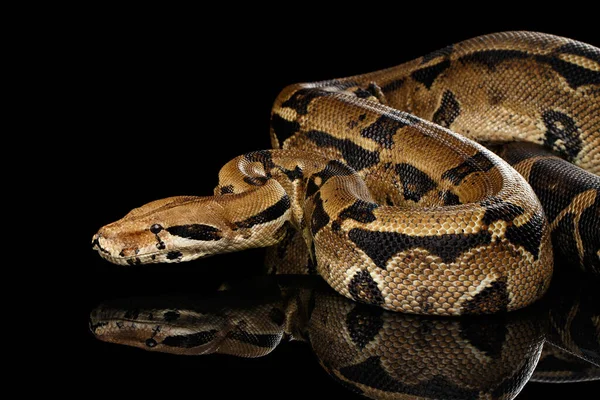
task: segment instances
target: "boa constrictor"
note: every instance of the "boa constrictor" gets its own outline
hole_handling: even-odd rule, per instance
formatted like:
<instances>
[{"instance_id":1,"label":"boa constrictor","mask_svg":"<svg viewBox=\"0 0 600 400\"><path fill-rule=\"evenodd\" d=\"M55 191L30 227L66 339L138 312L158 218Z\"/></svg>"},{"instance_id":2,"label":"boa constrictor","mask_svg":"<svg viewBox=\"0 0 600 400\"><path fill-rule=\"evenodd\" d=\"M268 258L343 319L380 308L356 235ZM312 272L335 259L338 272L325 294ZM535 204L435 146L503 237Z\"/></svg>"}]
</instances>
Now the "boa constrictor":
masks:
<instances>
[{"instance_id":1,"label":"boa constrictor","mask_svg":"<svg viewBox=\"0 0 600 400\"><path fill-rule=\"evenodd\" d=\"M419 314L456 315L491 313L522 308L540 298L547 291L553 270L553 255L577 261L580 267L596 273L600 272L600 50L590 45L555 36L528 32L509 32L480 37L450 46L394 68L337 80L288 86L277 98L272 110L271 135L274 150L256 151L233 159L222 168L214 197L180 196L155 201L133 210L123 218L100 229L92 243L103 258L120 265L186 261L210 255L256 247L271 247L270 256L279 260L275 265L292 264L321 275L335 290L349 298L391 310Z\"/></svg>"},{"instance_id":2,"label":"boa constrictor","mask_svg":"<svg viewBox=\"0 0 600 400\"><path fill-rule=\"evenodd\" d=\"M583 281L576 271L550 288L550 294L534 306L517 312L473 318L443 318L390 312L348 300L314 277L282 276L270 280L256 279L231 285L217 295L135 298L108 301L91 311L90 327L95 337L102 341L135 347L150 351L184 355L224 354L247 358L264 357L291 340L307 342L325 371L343 387L372 399L514 399L528 382L560 383L600 380L600 333L597 283ZM211 365L214 359L197 359L198 366ZM289 386L296 380L291 373ZM287 369L284 362L276 368Z\"/></svg>"}]
</instances>

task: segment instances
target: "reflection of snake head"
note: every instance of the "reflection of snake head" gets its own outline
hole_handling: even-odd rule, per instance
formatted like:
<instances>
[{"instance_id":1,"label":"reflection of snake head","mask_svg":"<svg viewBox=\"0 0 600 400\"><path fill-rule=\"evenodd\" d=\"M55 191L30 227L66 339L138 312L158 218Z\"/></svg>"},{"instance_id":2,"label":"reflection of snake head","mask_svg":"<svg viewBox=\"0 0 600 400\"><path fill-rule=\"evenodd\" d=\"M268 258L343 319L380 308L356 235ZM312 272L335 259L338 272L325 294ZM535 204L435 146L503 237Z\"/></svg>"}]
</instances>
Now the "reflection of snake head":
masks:
<instances>
[{"instance_id":1,"label":"reflection of snake head","mask_svg":"<svg viewBox=\"0 0 600 400\"><path fill-rule=\"evenodd\" d=\"M198 308L194 306L181 308L182 304L190 303L185 299L177 298L167 299L165 305L165 298L153 299L134 298L126 300L119 300L101 305L90 313L90 329L96 338L103 341L141 348L147 350L177 354L196 355L217 353L224 354L231 354L242 357L258 357L266 355L278 345L283 335L281 324L283 318L275 307L269 305L259 306L249 309L231 309L223 306Z\"/></svg>"},{"instance_id":2,"label":"reflection of snake head","mask_svg":"<svg viewBox=\"0 0 600 400\"><path fill-rule=\"evenodd\" d=\"M101 228L93 238L92 244L102 257L114 263L124 265L176 262L186 261L225 251L224 249L231 246L231 231L224 228L221 207L209 198L186 196L179 196L151 202L130 212L123 218Z\"/></svg>"},{"instance_id":3,"label":"reflection of snake head","mask_svg":"<svg viewBox=\"0 0 600 400\"><path fill-rule=\"evenodd\" d=\"M217 351L229 326L227 320L215 314L195 314L173 309L149 309L112 307L108 305L104 305L95 309L90 316L90 328L96 338L106 342L122 344L147 350L174 353L188 353L192 348L195 354L209 354Z\"/></svg>"}]
</instances>

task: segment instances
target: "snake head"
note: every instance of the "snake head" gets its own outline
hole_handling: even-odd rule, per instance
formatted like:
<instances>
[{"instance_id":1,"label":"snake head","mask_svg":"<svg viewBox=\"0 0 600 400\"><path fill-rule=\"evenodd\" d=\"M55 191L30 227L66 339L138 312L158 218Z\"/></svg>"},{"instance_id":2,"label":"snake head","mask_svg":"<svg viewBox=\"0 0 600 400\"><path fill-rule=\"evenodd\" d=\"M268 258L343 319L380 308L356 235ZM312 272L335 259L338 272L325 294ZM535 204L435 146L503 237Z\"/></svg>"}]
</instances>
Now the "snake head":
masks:
<instances>
[{"instance_id":1,"label":"snake head","mask_svg":"<svg viewBox=\"0 0 600 400\"><path fill-rule=\"evenodd\" d=\"M113 263L123 265L131 265L155 263L166 263L186 261L232 250L231 242L234 235L226 222L222 207L210 197L177 196L155 201L131 211L123 218L101 228L92 238L92 246L105 259Z\"/></svg>"}]
</instances>

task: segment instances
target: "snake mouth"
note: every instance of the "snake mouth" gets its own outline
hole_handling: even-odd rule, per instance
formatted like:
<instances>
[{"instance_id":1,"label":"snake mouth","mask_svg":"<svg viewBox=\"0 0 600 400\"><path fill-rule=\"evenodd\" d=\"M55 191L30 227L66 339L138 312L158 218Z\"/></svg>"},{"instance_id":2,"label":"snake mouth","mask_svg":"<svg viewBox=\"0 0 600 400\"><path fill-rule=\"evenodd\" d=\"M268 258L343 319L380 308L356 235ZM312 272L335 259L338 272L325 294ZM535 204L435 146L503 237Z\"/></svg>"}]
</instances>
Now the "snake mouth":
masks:
<instances>
[{"instance_id":1,"label":"snake mouth","mask_svg":"<svg viewBox=\"0 0 600 400\"><path fill-rule=\"evenodd\" d=\"M177 263L206 257L212 254L204 251L200 251L196 248L189 248L176 246L160 241L156 244L151 244L138 247L128 246L111 240L98 232L92 239L92 249L97 251L100 256L111 263L118 265L132 266L145 264L164 263Z\"/></svg>"},{"instance_id":2,"label":"snake mouth","mask_svg":"<svg viewBox=\"0 0 600 400\"><path fill-rule=\"evenodd\" d=\"M178 262L182 261L183 255L181 252L175 251L166 253L156 252L147 254L131 256L115 256L107 252L99 251L100 256L111 263L119 265L132 266L155 263Z\"/></svg>"},{"instance_id":3,"label":"snake mouth","mask_svg":"<svg viewBox=\"0 0 600 400\"><path fill-rule=\"evenodd\" d=\"M133 266L137 265L153 263L159 261L154 261L159 257L155 254L146 256L133 256L123 257L115 256L108 254L104 253L100 253L101 257L106 260L113 264Z\"/></svg>"},{"instance_id":4,"label":"snake mouth","mask_svg":"<svg viewBox=\"0 0 600 400\"><path fill-rule=\"evenodd\" d=\"M155 251L143 252L142 249L135 249L135 254L126 254L124 250L119 250L119 246L116 245L101 234L95 234L92 240L92 249L97 251L102 258L114 264L121 265L135 265L165 262L178 262L184 255L179 251Z\"/></svg>"},{"instance_id":5,"label":"snake mouth","mask_svg":"<svg viewBox=\"0 0 600 400\"><path fill-rule=\"evenodd\" d=\"M147 264L168 263L177 263L189 261L199 258L207 257L209 255L205 253L195 253L185 252L178 250L173 250L166 252L160 252L142 253L130 256L115 255L99 246L96 249L101 257L107 261L113 264L127 266L134 266Z\"/></svg>"}]
</instances>

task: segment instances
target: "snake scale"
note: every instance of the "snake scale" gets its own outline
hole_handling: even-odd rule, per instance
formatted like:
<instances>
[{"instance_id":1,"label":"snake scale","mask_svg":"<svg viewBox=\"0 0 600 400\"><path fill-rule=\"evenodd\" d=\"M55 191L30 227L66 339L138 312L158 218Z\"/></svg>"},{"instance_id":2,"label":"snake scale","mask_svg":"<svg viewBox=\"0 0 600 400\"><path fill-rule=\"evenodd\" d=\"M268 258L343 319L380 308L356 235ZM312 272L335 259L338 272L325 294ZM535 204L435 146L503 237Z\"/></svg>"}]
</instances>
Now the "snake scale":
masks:
<instances>
[{"instance_id":1,"label":"snake scale","mask_svg":"<svg viewBox=\"0 0 600 400\"><path fill-rule=\"evenodd\" d=\"M442 315L486 314L519 309L541 298L549 286L555 257L567 259L592 274L600 273L600 49L566 38L531 32L505 32L474 38L389 69L341 79L287 86L275 100L271 118L272 150L254 151L233 159L223 167L213 196L177 196L155 201L130 211L125 217L100 229L93 239L93 246L105 260L122 265L177 262L255 247L269 247L269 258L279 260L273 264L297 264L298 270L319 274L338 292L353 300L407 313Z\"/></svg>"}]
</instances>

